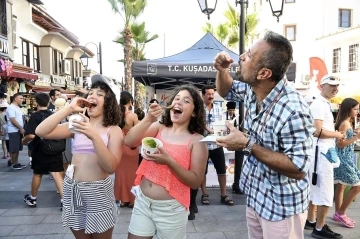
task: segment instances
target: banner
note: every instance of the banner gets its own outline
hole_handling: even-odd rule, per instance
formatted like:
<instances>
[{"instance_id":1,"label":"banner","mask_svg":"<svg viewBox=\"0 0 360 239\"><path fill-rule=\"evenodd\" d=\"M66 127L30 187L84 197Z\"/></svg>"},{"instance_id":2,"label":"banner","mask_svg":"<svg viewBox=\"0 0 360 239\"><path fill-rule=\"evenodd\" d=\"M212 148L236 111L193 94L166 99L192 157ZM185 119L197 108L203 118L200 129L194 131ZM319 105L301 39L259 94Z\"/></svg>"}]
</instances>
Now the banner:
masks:
<instances>
[{"instance_id":1,"label":"banner","mask_svg":"<svg viewBox=\"0 0 360 239\"><path fill-rule=\"evenodd\" d=\"M235 159L235 152L233 151L228 151L224 148L225 161L226 167L226 187L232 187L233 183L234 183ZM206 176L206 187L212 188L216 188L220 187L217 174L213 164L211 160L209 160L208 165L208 172Z\"/></svg>"}]
</instances>

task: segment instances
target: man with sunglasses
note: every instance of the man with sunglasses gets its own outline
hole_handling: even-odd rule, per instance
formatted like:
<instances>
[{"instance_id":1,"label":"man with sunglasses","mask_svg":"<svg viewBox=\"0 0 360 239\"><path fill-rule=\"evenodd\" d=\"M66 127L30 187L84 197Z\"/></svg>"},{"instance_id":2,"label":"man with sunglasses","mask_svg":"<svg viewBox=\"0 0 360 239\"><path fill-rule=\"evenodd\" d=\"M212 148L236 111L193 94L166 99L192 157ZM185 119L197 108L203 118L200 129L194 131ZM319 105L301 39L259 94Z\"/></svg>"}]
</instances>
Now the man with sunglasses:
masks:
<instances>
[{"instance_id":1,"label":"man with sunglasses","mask_svg":"<svg viewBox=\"0 0 360 239\"><path fill-rule=\"evenodd\" d=\"M244 121L248 130L246 135L230 124L226 125L231 130L229 135L217 138L217 144L231 150L243 151L245 155L240 181L240 188L247 196L247 204L246 215L248 230L248 238L304 239L304 228L309 200L309 182L308 173L312 148L312 136L314 129L311 115L307 104L301 95L292 87L286 84L285 74L292 60L293 51L291 43L284 37L269 30L264 37L251 46L249 50L241 55L239 59L239 68L235 75L235 81L230 74L228 69L233 62L228 53L222 52L217 55L214 60L214 66L217 70L216 87L219 94L227 100L242 101L246 110Z\"/></svg>"},{"instance_id":2,"label":"man with sunglasses","mask_svg":"<svg viewBox=\"0 0 360 239\"><path fill-rule=\"evenodd\" d=\"M317 164L317 168L316 172L317 176L316 185L311 185L310 201L307 220L305 225L305 229L312 230L312 236L315 238L343 238L343 236L337 233L333 232L325 222L329 209L333 205L334 191L334 182L333 169L335 165L326 158L322 153L326 154L329 149L335 150L335 139L340 140L345 138L344 132L335 131L334 120L330 103L330 99L335 97L338 92L340 81L333 76L325 75L320 82L321 93L313 101L310 106L311 115L313 116L316 130L314 134L314 147L309 174L311 182L315 164L315 151L316 144L318 145Z\"/></svg>"}]
</instances>

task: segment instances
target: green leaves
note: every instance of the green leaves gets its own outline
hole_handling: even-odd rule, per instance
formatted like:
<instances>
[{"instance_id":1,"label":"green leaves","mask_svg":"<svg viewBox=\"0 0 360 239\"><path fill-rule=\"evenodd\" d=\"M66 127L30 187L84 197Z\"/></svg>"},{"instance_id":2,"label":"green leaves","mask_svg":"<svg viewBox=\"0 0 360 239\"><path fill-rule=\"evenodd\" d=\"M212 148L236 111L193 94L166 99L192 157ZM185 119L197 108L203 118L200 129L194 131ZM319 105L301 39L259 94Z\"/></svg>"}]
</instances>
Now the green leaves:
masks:
<instances>
[{"instance_id":1,"label":"green leaves","mask_svg":"<svg viewBox=\"0 0 360 239\"><path fill-rule=\"evenodd\" d=\"M239 34L240 14L232 5L227 2L228 8L224 13L225 18L225 22L218 24L220 25L214 26L208 22L201 28L204 32L213 34L217 39L227 47L233 49L238 49L239 43ZM259 22L258 15L256 11L256 6L254 12L246 15L245 20L245 45L248 45L250 40L252 40L258 36L255 32L257 26Z\"/></svg>"}]
</instances>

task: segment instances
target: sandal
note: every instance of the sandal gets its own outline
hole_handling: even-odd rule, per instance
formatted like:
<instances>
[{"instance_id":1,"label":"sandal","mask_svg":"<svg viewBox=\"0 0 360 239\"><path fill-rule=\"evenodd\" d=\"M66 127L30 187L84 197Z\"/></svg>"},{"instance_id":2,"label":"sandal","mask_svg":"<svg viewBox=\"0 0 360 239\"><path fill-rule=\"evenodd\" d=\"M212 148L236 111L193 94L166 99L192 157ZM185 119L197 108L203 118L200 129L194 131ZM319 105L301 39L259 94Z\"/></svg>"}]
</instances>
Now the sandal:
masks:
<instances>
[{"instance_id":1,"label":"sandal","mask_svg":"<svg viewBox=\"0 0 360 239\"><path fill-rule=\"evenodd\" d=\"M129 204L129 202L123 202L121 203L120 204L120 208L123 208L128 206Z\"/></svg>"},{"instance_id":2,"label":"sandal","mask_svg":"<svg viewBox=\"0 0 360 239\"><path fill-rule=\"evenodd\" d=\"M221 198L221 203L229 206L233 206L234 204L233 200L232 200L226 195L222 196L220 196Z\"/></svg>"},{"instance_id":3,"label":"sandal","mask_svg":"<svg viewBox=\"0 0 360 239\"><path fill-rule=\"evenodd\" d=\"M335 212L334 216L333 214L333 219L336 221L340 222L343 226L350 228L353 228L355 226L353 221L349 219L346 215L341 215L337 212Z\"/></svg>"},{"instance_id":4,"label":"sandal","mask_svg":"<svg viewBox=\"0 0 360 239\"><path fill-rule=\"evenodd\" d=\"M204 205L209 205L210 203L209 199L209 195L207 194L203 194L201 197L201 203Z\"/></svg>"}]
</instances>

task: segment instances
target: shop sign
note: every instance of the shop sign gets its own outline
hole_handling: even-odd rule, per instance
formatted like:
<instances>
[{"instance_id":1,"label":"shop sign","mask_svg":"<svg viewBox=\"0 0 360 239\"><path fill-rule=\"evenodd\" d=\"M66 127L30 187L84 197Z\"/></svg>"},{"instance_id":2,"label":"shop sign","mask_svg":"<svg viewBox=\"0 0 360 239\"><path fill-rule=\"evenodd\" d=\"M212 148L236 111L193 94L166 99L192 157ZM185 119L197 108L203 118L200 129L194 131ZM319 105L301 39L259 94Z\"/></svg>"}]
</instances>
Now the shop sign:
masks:
<instances>
[{"instance_id":1,"label":"shop sign","mask_svg":"<svg viewBox=\"0 0 360 239\"><path fill-rule=\"evenodd\" d=\"M38 86L50 86L51 84L51 79L49 75L39 74L38 75L38 80L35 81L35 85Z\"/></svg>"},{"instance_id":2,"label":"shop sign","mask_svg":"<svg viewBox=\"0 0 360 239\"><path fill-rule=\"evenodd\" d=\"M7 39L4 39L0 38L0 55L4 56L8 56L9 52L9 44Z\"/></svg>"},{"instance_id":3,"label":"shop sign","mask_svg":"<svg viewBox=\"0 0 360 239\"><path fill-rule=\"evenodd\" d=\"M58 87L65 87L66 85L66 83L67 77L57 76L51 75L51 86Z\"/></svg>"}]
</instances>

